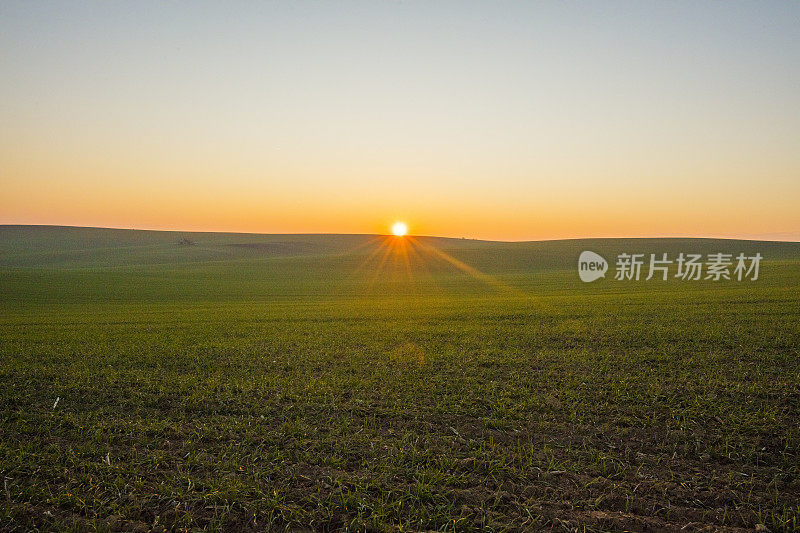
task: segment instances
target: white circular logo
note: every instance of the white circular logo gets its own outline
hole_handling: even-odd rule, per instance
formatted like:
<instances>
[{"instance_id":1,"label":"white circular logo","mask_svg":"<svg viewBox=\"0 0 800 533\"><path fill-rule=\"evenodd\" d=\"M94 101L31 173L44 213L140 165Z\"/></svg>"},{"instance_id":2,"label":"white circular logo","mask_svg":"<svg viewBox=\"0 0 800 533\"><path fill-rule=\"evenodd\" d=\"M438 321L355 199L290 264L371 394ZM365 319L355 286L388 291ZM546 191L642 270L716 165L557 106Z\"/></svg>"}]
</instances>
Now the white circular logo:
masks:
<instances>
[{"instance_id":1,"label":"white circular logo","mask_svg":"<svg viewBox=\"0 0 800 533\"><path fill-rule=\"evenodd\" d=\"M578 270L580 278L583 282L591 282L603 277L604 277L608 269L608 263L603 257L596 253L591 251L584 251L579 255L578 266Z\"/></svg>"}]
</instances>

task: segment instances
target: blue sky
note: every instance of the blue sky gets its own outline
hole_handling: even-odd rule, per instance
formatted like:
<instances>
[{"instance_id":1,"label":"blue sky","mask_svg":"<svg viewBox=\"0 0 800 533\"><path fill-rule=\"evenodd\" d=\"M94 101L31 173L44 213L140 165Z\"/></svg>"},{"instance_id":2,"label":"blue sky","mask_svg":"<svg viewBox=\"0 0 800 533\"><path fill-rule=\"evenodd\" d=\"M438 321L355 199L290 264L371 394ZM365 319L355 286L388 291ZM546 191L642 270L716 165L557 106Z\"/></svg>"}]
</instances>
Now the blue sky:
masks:
<instances>
[{"instance_id":1,"label":"blue sky","mask_svg":"<svg viewBox=\"0 0 800 533\"><path fill-rule=\"evenodd\" d=\"M0 9L0 158L5 161L0 223L48 223L212 230L374 232L398 217L408 221L412 232L515 239L585 236L691 235L800 237L800 98L800 2L303 2L267 3L91 2L5 2Z\"/></svg>"}]
</instances>

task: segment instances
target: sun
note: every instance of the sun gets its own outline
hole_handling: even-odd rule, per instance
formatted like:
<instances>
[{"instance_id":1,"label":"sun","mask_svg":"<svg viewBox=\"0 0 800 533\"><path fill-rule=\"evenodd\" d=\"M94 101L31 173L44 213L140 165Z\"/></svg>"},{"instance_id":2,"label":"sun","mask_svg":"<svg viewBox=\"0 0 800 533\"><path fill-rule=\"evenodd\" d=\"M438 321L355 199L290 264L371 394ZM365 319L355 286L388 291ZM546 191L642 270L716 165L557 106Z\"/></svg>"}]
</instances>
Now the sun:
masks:
<instances>
[{"instance_id":1,"label":"sun","mask_svg":"<svg viewBox=\"0 0 800 533\"><path fill-rule=\"evenodd\" d=\"M407 225L403 222L397 221L392 226L392 233L396 236L401 237L406 235L408 231Z\"/></svg>"}]
</instances>

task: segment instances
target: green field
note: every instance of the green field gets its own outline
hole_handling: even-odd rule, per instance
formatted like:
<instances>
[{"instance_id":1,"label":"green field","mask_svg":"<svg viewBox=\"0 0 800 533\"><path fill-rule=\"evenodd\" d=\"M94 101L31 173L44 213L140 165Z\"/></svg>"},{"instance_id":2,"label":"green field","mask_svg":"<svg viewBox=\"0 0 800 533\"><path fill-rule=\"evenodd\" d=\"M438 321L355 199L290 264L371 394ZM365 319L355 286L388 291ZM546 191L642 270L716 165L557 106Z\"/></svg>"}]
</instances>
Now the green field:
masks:
<instances>
[{"instance_id":1,"label":"green field","mask_svg":"<svg viewBox=\"0 0 800 533\"><path fill-rule=\"evenodd\" d=\"M368 530L372 531L469 530L751 530L762 524L773 532L800 528L800 244L692 239L602 240L501 243L458 239L418 238L401 246L395 238L360 235L256 235L0 226L0 506L0 530ZM579 281L576 269L577 255L586 248L612 259L619 252L759 252L764 256L758 281Z\"/></svg>"}]
</instances>

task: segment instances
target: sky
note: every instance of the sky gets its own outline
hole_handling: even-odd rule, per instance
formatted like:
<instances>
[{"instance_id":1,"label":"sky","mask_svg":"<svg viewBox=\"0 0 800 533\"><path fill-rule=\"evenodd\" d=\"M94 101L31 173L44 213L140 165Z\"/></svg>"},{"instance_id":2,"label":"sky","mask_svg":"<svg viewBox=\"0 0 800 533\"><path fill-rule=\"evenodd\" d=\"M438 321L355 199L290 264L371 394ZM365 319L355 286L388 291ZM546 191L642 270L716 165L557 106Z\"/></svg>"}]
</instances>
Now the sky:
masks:
<instances>
[{"instance_id":1,"label":"sky","mask_svg":"<svg viewBox=\"0 0 800 533\"><path fill-rule=\"evenodd\" d=\"M411 234L511 240L593 237L695 236L800 240L800 2L502 2L445 1L283 2L6 2L0 3L0 224L37 224L272 233L387 233L394 220L407 222Z\"/></svg>"}]
</instances>

